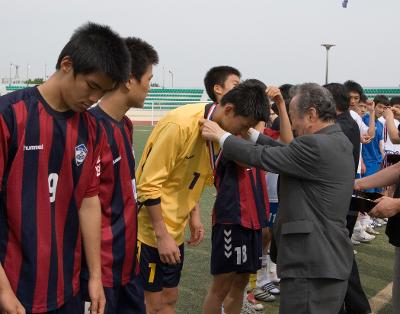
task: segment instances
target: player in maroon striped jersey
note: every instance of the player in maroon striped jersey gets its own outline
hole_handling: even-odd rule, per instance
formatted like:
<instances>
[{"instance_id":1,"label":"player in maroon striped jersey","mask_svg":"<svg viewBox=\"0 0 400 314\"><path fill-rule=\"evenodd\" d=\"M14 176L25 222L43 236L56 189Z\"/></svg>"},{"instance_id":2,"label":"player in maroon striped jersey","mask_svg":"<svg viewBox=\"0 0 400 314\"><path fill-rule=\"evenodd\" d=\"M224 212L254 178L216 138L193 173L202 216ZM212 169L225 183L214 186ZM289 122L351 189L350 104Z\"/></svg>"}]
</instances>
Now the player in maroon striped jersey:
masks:
<instances>
[{"instance_id":1,"label":"player in maroon striped jersey","mask_svg":"<svg viewBox=\"0 0 400 314\"><path fill-rule=\"evenodd\" d=\"M89 268L89 291L91 303L91 313L103 313L105 300L101 277L100 248L100 232L101 214L98 196L99 188L99 156L104 140L103 132L95 118L84 110L96 102L107 92L128 79L130 58L124 41L108 27L92 23L88 23L77 30L61 52L56 67L56 72L42 85L8 94L0 98L0 246L0 312L9 314L58 312L56 313L77 313L81 308L79 288L82 243Z\"/></svg>"},{"instance_id":2,"label":"player in maroon striped jersey","mask_svg":"<svg viewBox=\"0 0 400 314\"><path fill-rule=\"evenodd\" d=\"M100 161L102 172L100 176L100 191L99 195L102 208L102 243L101 247L102 267L102 278L107 302L106 309L106 314L123 313L145 313L143 285L139 279L139 268L136 257L137 247L137 215L138 211L136 197L135 160L132 145L133 126L131 121L125 114L131 108L142 108L150 86L150 82L153 76L152 69L158 62L158 55L152 46L140 39L131 37L125 40L131 57L130 79L103 97L100 103L88 111L101 123L105 130L107 142L102 151ZM87 273L83 271L82 290L87 286Z\"/></svg>"}]
</instances>

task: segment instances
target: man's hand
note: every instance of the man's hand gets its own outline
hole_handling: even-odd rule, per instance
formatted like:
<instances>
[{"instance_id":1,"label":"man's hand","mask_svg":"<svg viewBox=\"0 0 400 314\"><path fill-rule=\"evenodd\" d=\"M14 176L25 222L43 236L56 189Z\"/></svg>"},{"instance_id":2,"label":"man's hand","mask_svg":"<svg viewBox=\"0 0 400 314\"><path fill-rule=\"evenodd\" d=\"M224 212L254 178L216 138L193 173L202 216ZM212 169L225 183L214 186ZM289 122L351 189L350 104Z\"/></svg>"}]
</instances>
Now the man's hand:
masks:
<instances>
[{"instance_id":1,"label":"man's hand","mask_svg":"<svg viewBox=\"0 0 400 314\"><path fill-rule=\"evenodd\" d=\"M104 313L106 301L103 287L101 279L101 277L98 277L94 278L89 278L88 285L88 289L91 305L90 304L89 310L90 314L102 314Z\"/></svg>"},{"instance_id":2,"label":"man's hand","mask_svg":"<svg viewBox=\"0 0 400 314\"><path fill-rule=\"evenodd\" d=\"M375 217L384 218L388 218L400 213L400 199L396 199L385 196L384 196L374 201L378 204L368 213L371 216Z\"/></svg>"},{"instance_id":3,"label":"man's hand","mask_svg":"<svg viewBox=\"0 0 400 314\"><path fill-rule=\"evenodd\" d=\"M390 119L394 119L394 114L392 109L390 108L386 108L388 109L385 109L383 113L383 118L384 116L385 120Z\"/></svg>"},{"instance_id":4,"label":"man's hand","mask_svg":"<svg viewBox=\"0 0 400 314\"><path fill-rule=\"evenodd\" d=\"M189 226L191 235L189 240L186 243L192 246L196 246L199 245L202 241L204 237L204 228L202 223L201 222L200 216L198 212L194 213L193 211L191 215L190 214Z\"/></svg>"},{"instance_id":5,"label":"man's hand","mask_svg":"<svg viewBox=\"0 0 400 314\"><path fill-rule=\"evenodd\" d=\"M267 97L277 104L278 106L281 105L285 105L285 103L283 97L279 88L274 86L269 86L268 88L267 86L266 93Z\"/></svg>"},{"instance_id":6,"label":"man's hand","mask_svg":"<svg viewBox=\"0 0 400 314\"><path fill-rule=\"evenodd\" d=\"M165 233L162 237L157 237L157 247L160 257L161 262L169 264L177 264L181 262L180 255L180 251L175 241L169 233Z\"/></svg>"},{"instance_id":7,"label":"man's hand","mask_svg":"<svg viewBox=\"0 0 400 314\"><path fill-rule=\"evenodd\" d=\"M221 137L226 133L217 123L206 119L202 119L199 121L202 137L206 140L217 142L218 142Z\"/></svg>"},{"instance_id":8,"label":"man's hand","mask_svg":"<svg viewBox=\"0 0 400 314\"><path fill-rule=\"evenodd\" d=\"M366 102L366 106L368 111L370 114L374 113L375 108L375 104L374 101L370 100L367 100Z\"/></svg>"},{"instance_id":9,"label":"man's hand","mask_svg":"<svg viewBox=\"0 0 400 314\"><path fill-rule=\"evenodd\" d=\"M363 144L367 144L371 142L373 138L369 135L365 134L366 135L362 135L360 139L360 142Z\"/></svg>"},{"instance_id":10,"label":"man's hand","mask_svg":"<svg viewBox=\"0 0 400 314\"><path fill-rule=\"evenodd\" d=\"M10 289L3 289L5 290L0 290L0 313L3 314L24 314L26 313L24 308L17 298L13 291Z\"/></svg>"},{"instance_id":11,"label":"man's hand","mask_svg":"<svg viewBox=\"0 0 400 314\"><path fill-rule=\"evenodd\" d=\"M354 185L353 189L356 190L361 190L362 188L360 187L360 183L359 183L361 179L357 179L354 181Z\"/></svg>"}]
</instances>

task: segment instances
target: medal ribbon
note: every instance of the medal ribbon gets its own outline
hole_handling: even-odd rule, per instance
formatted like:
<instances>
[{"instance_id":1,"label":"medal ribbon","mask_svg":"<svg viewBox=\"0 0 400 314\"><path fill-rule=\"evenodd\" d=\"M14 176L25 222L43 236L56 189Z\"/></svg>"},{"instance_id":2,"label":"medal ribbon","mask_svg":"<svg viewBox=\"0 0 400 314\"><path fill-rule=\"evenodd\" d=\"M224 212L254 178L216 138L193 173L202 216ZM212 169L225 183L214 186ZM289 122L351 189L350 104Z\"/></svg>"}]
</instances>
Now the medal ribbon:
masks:
<instances>
[{"instance_id":1,"label":"medal ribbon","mask_svg":"<svg viewBox=\"0 0 400 314\"><path fill-rule=\"evenodd\" d=\"M216 156L214 146L212 142L213 141L207 141L208 149L209 147L210 161L211 167L214 173L217 167L222 155L222 147L220 150L217 157L214 156ZM215 110L216 106L216 104L213 104L209 111L207 115L207 120L211 120L212 115Z\"/></svg>"}]
</instances>

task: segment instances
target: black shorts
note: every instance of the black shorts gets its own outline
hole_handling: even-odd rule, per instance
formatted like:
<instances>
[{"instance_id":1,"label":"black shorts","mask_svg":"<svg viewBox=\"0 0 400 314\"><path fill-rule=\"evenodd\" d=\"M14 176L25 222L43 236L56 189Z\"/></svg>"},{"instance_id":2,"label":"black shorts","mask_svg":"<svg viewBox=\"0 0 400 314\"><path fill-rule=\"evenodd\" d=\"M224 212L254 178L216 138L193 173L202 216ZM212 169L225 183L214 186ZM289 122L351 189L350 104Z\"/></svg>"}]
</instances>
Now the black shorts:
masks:
<instances>
[{"instance_id":1,"label":"black shorts","mask_svg":"<svg viewBox=\"0 0 400 314\"><path fill-rule=\"evenodd\" d=\"M231 225L215 224L212 229L212 240L211 267L211 274L214 275L233 272L240 273L255 273L261 268L262 248L262 229L254 230L243 227L239 225Z\"/></svg>"},{"instance_id":2,"label":"black shorts","mask_svg":"<svg viewBox=\"0 0 400 314\"><path fill-rule=\"evenodd\" d=\"M184 244L180 245L179 248L181 256L180 257L181 263L174 265L167 264L161 262L157 248L155 248L139 242L140 247L139 250L140 254L139 258L140 264L140 271L145 291L156 292L160 292L164 288L173 288L177 287L180 281L181 273L183 267L184 255Z\"/></svg>"},{"instance_id":3,"label":"black shorts","mask_svg":"<svg viewBox=\"0 0 400 314\"><path fill-rule=\"evenodd\" d=\"M129 313L145 314L146 312L144 301L144 294L142 281L140 275L136 275L127 284L112 288L108 287L104 287L104 289L106 300L105 314L131 314ZM89 302L90 300L87 287L88 281L82 278L81 283L81 292L83 300Z\"/></svg>"}]
</instances>

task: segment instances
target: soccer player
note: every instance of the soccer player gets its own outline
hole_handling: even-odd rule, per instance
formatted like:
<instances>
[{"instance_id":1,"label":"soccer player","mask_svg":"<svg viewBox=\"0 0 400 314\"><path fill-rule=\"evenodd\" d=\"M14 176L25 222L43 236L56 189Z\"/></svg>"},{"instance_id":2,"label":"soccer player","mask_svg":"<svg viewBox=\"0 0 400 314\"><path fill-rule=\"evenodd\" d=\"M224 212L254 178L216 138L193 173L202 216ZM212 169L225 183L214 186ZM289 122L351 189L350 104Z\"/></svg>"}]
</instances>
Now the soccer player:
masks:
<instances>
[{"instance_id":1,"label":"soccer player","mask_svg":"<svg viewBox=\"0 0 400 314\"><path fill-rule=\"evenodd\" d=\"M384 157L383 140L384 140L383 135L384 127L382 123L378 120L382 115L383 111L381 102L377 107L375 100L379 101L379 97L374 99L375 107L375 135L371 142L367 143L362 146L362 158L366 168L366 170L362 177L369 176L379 171ZM363 122L367 125L369 124L369 120L373 118L369 115L365 114L367 106L368 105L364 104L365 109L362 110L362 116ZM382 190L378 188L375 189L367 190L367 192L381 192Z\"/></svg>"},{"instance_id":2,"label":"soccer player","mask_svg":"<svg viewBox=\"0 0 400 314\"><path fill-rule=\"evenodd\" d=\"M124 41L110 27L89 23L77 29L60 54L56 66L56 72L42 85L10 93L0 98L0 175L1 181L0 234L0 312L9 314L58 312L56 313L79 313L82 307L79 290L82 241L89 272L88 283L91 304L91 313L103 313L105 301L101 279L100 242L101 210L98 196L100 171L99 156L104 140L102 130L95 119L87 113L87 109L118 84L127 80L129 76L130 57Z\"/></svg>"},{"instance_id":3,"label":"soccer player","mask_svg":"<svg viewBox=\"0 0 400 314\"><path fill-rule=\"evenodd\" d=\"M141 243L140 261L141 271L144 281L146 306L148 313L174 313L178 294L178 286L184 258L183 252L184 230L192 210L198 201L206 183L213 184L213 176L211 164L213 160L206 143L200 136L199 120L211 114L210 110L214 108L212 119L231 131L235 134L243 134L247 132L248 128L264 117L266 107L259 105L254 107L223 102L216 106L200 104L186 105L172 111L159 121L148 140L138 167L138 199L144 205L139 213L139 229L138 238ZM219 151L217 146L214 151Z\"/></svg>"},{"instance_id":4,"label":"soccer player","mask_svg":"<svg viewBox=\"0 0 400 314\"><path fill-rule=\"evenodd\" d=\"M224 304L224 310L228 313L240 313L243 298L241 297L248 282L250 273L256 273L261 266L262 248L262 229L267 225L269 210L269 203L264 171L239 165L232 161L224 160L223 153L217 158L216 167L216 187L218 192L213 211L212 247L211 260L211 273L214 278L203 305L203 313L220 313L221 305ZM257 80L248 80L225 95L220 102L242 103L248 106L256 106L252 103L264 104L267 109L267 115L261 121L268 120L269 106L265 85ZM280 92L278 88L270 87L267 94ZM253 89L253 93L248 93L249 89Z\"/></svg>"},{"instance_id":5,"label":"soccer player","mask_svg":"<svg viewBox=\"0 0 400 314\"><path fill-rule=\"evenodd\" d=\"M130 37L125 40L131 57L130 77L124 84L120 84L118 88L106 94L97 106L88 111L101 123L105 130L107 142L101 153L100 198L102 210L102 243L101 247L102 265L102 280L106 297L106 314L123 313L145 313L143 286L139 278L139 269L136 257L137 239L137 212L135 170L135 160L132 148L132 134L133 128L131 120L124 114L131 108L142 108L150 86L150 82L153 76L152 69L158 62L158 55L154 48L141 39ZM86 299L87 274L84 270L82 284Z\"/></svg>"}]
</instances>

